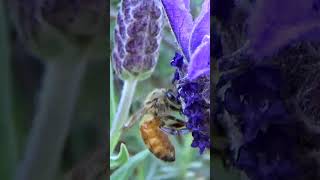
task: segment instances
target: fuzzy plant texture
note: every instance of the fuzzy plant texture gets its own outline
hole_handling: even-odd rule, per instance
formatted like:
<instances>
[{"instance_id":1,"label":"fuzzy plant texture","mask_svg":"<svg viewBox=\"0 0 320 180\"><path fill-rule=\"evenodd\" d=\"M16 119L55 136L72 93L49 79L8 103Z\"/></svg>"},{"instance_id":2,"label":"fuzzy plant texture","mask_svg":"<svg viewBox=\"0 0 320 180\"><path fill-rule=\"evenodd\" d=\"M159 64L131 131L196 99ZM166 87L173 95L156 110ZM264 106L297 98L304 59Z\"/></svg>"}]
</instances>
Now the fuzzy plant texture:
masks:
<instances>
[{"instance_id":1,"label":"fuzzy plant texture","mask_svg":"<svg viewBox=\"0 0 320 180\"><path fill-rule=\"evenodd\" d=\"M217 0L219 7L225 8L228 14L221 13L223 9L216 12L215 25L220 28L214 33L218 43L214 48L214 58L218 61L219 79L216 85L216 111L214 119L214 124L222 129L222 136L228 143L227 147L220 147L227 154L223 158L232 163L226 164L243 171L249 180L274 180L291 179L295 180L316 179L320 178L318 170L320 166L319 156L320 144L318 140L320 136L319 116L320 112L320 83L319 79L320 71L319 60L320 54L319 47L319 0L296 0L290 1L284 0L238 1L232 3ZM242 44L230 55L223 52L235 48L229 46L230 39L238 39ZM238 29L228 36L223 35L226 31ZM243 14L241 22L237 19L239 14ZM245 35L243 40L239 40L241 33Z\"/></svg>"},{"instance_id":2,"label":"fuzzy plant texture","mask_svg":"<svg viewBox=\"0 0 320 180\"><path fill-rule=\"evenodd\" d=\"M117 18L117 25L115 29L114 36L115 47L112 52L113 66L118 76L123 80L132 78L142 80L150 77L157 63L159 49L161 38L160 34L162 27L162 16L161 5L159 1L148 1L144 0L142 1L134 0L123 0Z\"/></svg>"},{"instance_id":3,"label":"fuzzy plant texture","mask_svg":"<svg viewBox=\"0 0 320 180\"><path fill-rule=\"evenodd\" d=\"M175 1L167 0L161 0L171 28L181 51L176 53L172 60L171 64L176 70L174 76L173 83L176 87L178 96L177 98L182 102L183 109L183 113L187 118L187 128L192 132L193 140L191 146L195 148L199 148L201 155L205 150L210 148L210 121L209 117L210 109L210 60L210 0L204 0L203 2L201 11L197 17L193 18L190 12L190 0L179 0Z\"/></svg>"}]
</instances>

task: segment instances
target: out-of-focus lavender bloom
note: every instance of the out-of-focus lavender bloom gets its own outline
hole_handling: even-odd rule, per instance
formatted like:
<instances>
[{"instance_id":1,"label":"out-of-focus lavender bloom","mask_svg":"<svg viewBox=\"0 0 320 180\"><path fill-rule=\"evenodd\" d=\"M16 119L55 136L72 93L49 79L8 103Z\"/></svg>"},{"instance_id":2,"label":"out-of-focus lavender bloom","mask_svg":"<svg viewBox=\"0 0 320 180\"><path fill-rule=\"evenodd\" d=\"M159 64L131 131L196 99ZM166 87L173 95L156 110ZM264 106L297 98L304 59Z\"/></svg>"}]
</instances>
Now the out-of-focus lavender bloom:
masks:
<instances>
[{"instance_id":1,"label":"out-of-focus lavender bloom","mask_svg":"<svg viewBox=\"0 0 320 180\"><path fill-rule=\"evenodd\" d=\"M249 21L249 37L251 44L252 52L258 57L269 56L274 54L280 48L294 41L303 39L316 40L320 40L319 34L320 34L320 0L262 0L257 2L252 15Z\"/></svg>"},{"instance_id":2,"label":"out-of-focus lavender bloom","mask_svg":"<svg viewBox=\"0 0 320 180\"><path fill-rule=\"evenodd\" d=\"M178 96L182 103L183 107L183 112L188 118L187 127L192 133L194 139L191 145L193 147L198 147L201 154L206 148L210 148L210 128L209 124L210 90L210 80L209 76L210 72L210 0L205 0L202 5L202 9L195 21L190 13L190 0L179 0L175 1L169 0L161 0L173 32L180 47L182 55L177 52L171 63L171 65L177 68L174 77L174 81L178 90Z\"/></svg>"},{"instance_id":3,"label":"out-of-focus lavender bloom","mask_svg":"<svg viewBox=\"0 0 320 180\"><path fill-rule=\"evenodd\" d=\"M258 132L267 128L269 124L276 124L283 123L286 119L287 114L283 103L280 99L280 92L282 85L280 70L274 67L265 67L262 66L258 67L252 67L240 75L232 78L230 87L226 89L224 96L224 105L227 111L231 114L237 115L241 123L245 143L255 138Z\"/></svg>"},{"instance_id":4,"label":"out-of-focus lavender bloom","mask_svg":"<svg viewBox=\"0 0 320 180\"><path fill-rule=\"evenodd\" d=\"M231 15L231 12L235 5L235 4L234 0L214 0L213 3L213 16L214 16L219 19L219 20L223 22L227 22L229 19Z\"/></svg>"},{"instance_id":5,"label":"out-of-focus lavender bloom","mask_svg":"<svg viewBox=\"0 0 320 180\"><path fill-rule=\"evenodd\" d=\"M214 42L213 46L212 50L213 48L213 58L216 59L220 58L222 56L223 52L222 46L221 39L217 32L216 31L216 27L213 27L213 33L212 31L213 37L213 42Z\"/></svg>"},{"instance_id":6,"label":"out-of-focus lavender bloom","mask_svg":"<svg viewBox=\"0 0 320 180\"><path fill-rule=\"evenodd\" d=\"M224 110L220 112L219 121L225 129L230 143L230 150L234 153L231 157L233 164L238 168L245 171L248 176L251 180L266 180L270 179L274 180L291 179L297 180L308 179L316 179L319 177L315 170L320 165L312 160L312 150L317 151L320 145L316 140L320 133L312 133L308 131L305 124L291 113L296 111L293 106L289 108L282 96L286 83L279 66L273 65L254 65L243 69L235 74L222 77L219 85L218 96L220 104Z\"/></svg>"},{"instance_id":7,"label":"out-of-focus lavender bloom","mask_svg":"<svg viewBox=\"0 0 320 180\"><path fill-rule=\"evenodd\" d=\"M250 5L253 9L240 21L233 17L228 25L232 27L238 23L249 22L249 29L239 29L223 37L226 42L238 34L245 33L246 44L235 49L219 58L219 81L216 87L218 111L215 119L229 145L225 150L233 166L244 171L250 180L274 180L291 179L295 180L316 179L320 178L318 170L320 166L319 159L319 150L320 144L318 140L320 135L319 120L320 108L318 98L320 93L319 78L319 42L313 43L319 40L319 24L318 1L300 0L286 1L262 0ZM224 48L228 48L229 44L225 43ZM235 6L237 12L240 8ZM217 32L222 34L227 32Z\"/></svg>"},{"instance_id":8,"label":"out-of-focus lavender bloom","mask_svg":"<svg viewBox=\"0 0 320 180\"><path fill-rule=\"evenodd\" d=\"M271 180L289 179L287 178L293 179L298 176L300 172L299 168L295 162L294 155L292 151L288 150L288 147L292 148L297 146L297 132L291 132L293 136L289 138L290 134L284 132L279 128L285 129L286 125L281 127L271 127L266 134L260 133L255 140L247 144L240 149L238 161L236 161L236 166L246 171L247 175L253 180L266 180L273 179ZM272 142L272 146L270 146L270 142Z\"/></svg>"},{"instance_id":9,"label":"out-of-focus lavender bloom","mask_svg":"<svg viewBox=\"0 0 320 180\"><path fill-rule=\"evenodd\" d=\"M139 1L135 0L122 0L120 10L117 19L117 25L115 29L114 38L115 47L112 53L113 66L118 76L124 80L127 79L133 78L141 80L148 78L152 73L157 62L158 56L158 51L161 39L162 19L162 8L159 0L143 0Z\"/></svg>"},{"instance_id":10,"label":"out-of-focus lavender bloom","mask_svg":"<svg viewBox=\"0 0 320 180\"><path fill-rule=\"evenodd\" d=\"M105 11L106 2L102 0L93 1L83 0L32 0L28 1L20 0L13 0L8 2L12 19L13 19L16 26L16 31L23 42L27 47L31 49L34 54L39 56L43 59L54 59L59 60L61 56L74 57L72 60L76 61L81 58L75 56L87 52L87 48L91 48L91 57L99 57L105 56L106 43L104 38L106 30L105 21L106 12Z\"/></svg>"},{"instance_id":11,"label":"out-of-focus lavender bloom","mask_svg":"<svg viewBox=\"0 0 320 180\"><path fill-rule=\"evenodd\" d=\"M319 163L316 159L317 153L315 153L319 147L318 141L319 135L315 135L308 133L303 123L291 119L290 123L279 125L271 125L265 133L259 133L255 139L249 143L245 144L240 150L238 159L235 163L235 166L245 171L251 180L278 180L289 179L296 180L319 179L319 175L318 171Z\"/></svg>"}]
</instances>

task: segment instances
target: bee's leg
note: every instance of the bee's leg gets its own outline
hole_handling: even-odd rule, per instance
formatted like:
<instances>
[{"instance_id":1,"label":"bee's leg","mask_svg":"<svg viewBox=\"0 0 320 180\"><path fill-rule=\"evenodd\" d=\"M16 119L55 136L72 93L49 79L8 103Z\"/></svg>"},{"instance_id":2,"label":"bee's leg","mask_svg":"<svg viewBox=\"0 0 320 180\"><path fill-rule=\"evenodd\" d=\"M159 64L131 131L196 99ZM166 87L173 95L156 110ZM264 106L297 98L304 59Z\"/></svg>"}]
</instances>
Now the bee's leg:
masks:
<instances>
[{"instance_id":1,"label":"bee's leg","mask_svg":"<svg viewBox=\"0 0 320 180\"><path fill-rule=\"evenodd\" d=\"M168 89L170 90L167 90L165 94L168 102L168 106L171 110L176 111L181 111L181 104L178 99L176 95L174 94L172 90Z\"/></svg>"},{"instance_id":2,"label":"bee's leg","mask_svg":"<svg viewBox=\"0 0 320 180\"><path fill-rule=\"evenodd\" d=\"M137 122L138 118L134 115L132 115L127 123L124 124L122 128L124 130L126 130L130 128Z\"/></svg>"},{"instance_id":3,"label":"bee's leg","mask_svg":"<svg viewBox=\"0 0 320 180\"><path fill-rule=\"evenodd\" d=\"M182 120L177 118L170 114L161 114L158 116L161 116L162 120L167 126L173 124L174 124L180 127L183 126L185 126L186 122Z\"/></svg>"},{"instance_id":4,"label":"bee's leg","mask_svg":"<svg viewBox=\"0 0 320 180\"><path fill-rule=\"evenodd\" d=\"M126 122L122 128L124 130L126 130L132 127L141 117L141 115L143 110L144 109L140 110L133 114L128 121L129 122Z\"/></svg>"},{"instance_id":5,"label":"bee's leg","mask_svg":"<svg viewBox=\"0 0 320 180\"><path fill-rule=\"evenodd\" d=\"M169 107L172 111L174 111L181 112L182 108L181 105L174 105L170 104Z\"/></svg>"}]
</instances>

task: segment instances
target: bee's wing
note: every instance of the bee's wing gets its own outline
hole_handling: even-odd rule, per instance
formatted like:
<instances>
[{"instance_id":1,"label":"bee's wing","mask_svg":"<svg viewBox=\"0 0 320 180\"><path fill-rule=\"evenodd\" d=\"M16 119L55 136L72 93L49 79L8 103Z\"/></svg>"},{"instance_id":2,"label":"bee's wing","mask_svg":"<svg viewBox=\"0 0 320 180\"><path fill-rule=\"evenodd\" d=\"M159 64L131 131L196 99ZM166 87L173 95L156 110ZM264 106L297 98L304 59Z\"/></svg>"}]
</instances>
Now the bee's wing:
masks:
<instances>
[{"instance_id":1,"label":"bee's wing","mask_svg":"<svg viewBox=\"0 0 320 180\"><path fill-rule=\"evenodd\" d=\"M159 129L167 134L176 135L182 135L186 134L190 132L189 129L186 128L176 129L171 128L163 126L164 127L159 127L161 128Z\"/></svg>"},{"instance_id":2,"label":"bee's wing","mask_svg":"<svg viewBox=\"0 0 320 180\"><path fill-rule=\"evenodd\" d=\"M136 112L129 118L128 122L124 124L123 129L127 129L133 126L137 121L141 119L144 114L145 114L147 110L146 108L142 108Z\"/></svg>"}]
</instances>

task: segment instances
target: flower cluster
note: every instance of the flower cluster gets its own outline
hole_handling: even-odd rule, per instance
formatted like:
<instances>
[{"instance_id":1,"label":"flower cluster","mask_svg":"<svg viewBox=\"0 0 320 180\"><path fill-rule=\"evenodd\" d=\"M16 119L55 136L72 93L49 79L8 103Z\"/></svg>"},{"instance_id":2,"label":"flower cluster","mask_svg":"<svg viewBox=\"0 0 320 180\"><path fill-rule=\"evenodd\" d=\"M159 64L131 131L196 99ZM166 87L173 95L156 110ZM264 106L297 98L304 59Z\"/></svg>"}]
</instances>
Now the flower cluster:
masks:
<instances>
[{"instance_id":1,"label":"flower cluster","mask_svg":"<svg viewBox=\"0 0 320 180\"><path fill-rule=\"evenodd\" d=\"M210 111L210 81L209 77L210 73L210 0L205 0L202 5L202 9L198 17L194 21L190 11L190 0L179 0L175 1L169 0L162 0L162 3L168 18L171 27L182 52L182 54L177 53L170 64L177 69L176 70L173 81L177 88L178 98L182 103L183 113L188 118L187 127L192 133L193 138L192 147L198 147L202 154L206 148L210 149L210 128L209 124L210 119L209 115Z\"/></svg>"},{"instance_id":2,"label":"flower cluster","mask_svg":"<svg viewBox=\"0 0 320 180\"><path fill-rule=\"evenodd\" d=\"M183 106L183 114L188 117L187 127L192 133L194 139L191 145L193 147L199 147L201 155L206 148L210 148L210 139L209 134L210 130L209 119L209 108L210 104L209 99L209 89L210 83L208 77L204 77L200 78L195 81L191 81L188 79L183 79L179 78L187 76L185 70L187 66L183 61L183 57L177 53L171 62L172 67L176 67L176 71L173 80L174 83L176 83L178 91L178 97L181 101Z\"/></svg>"}]
</instances>

